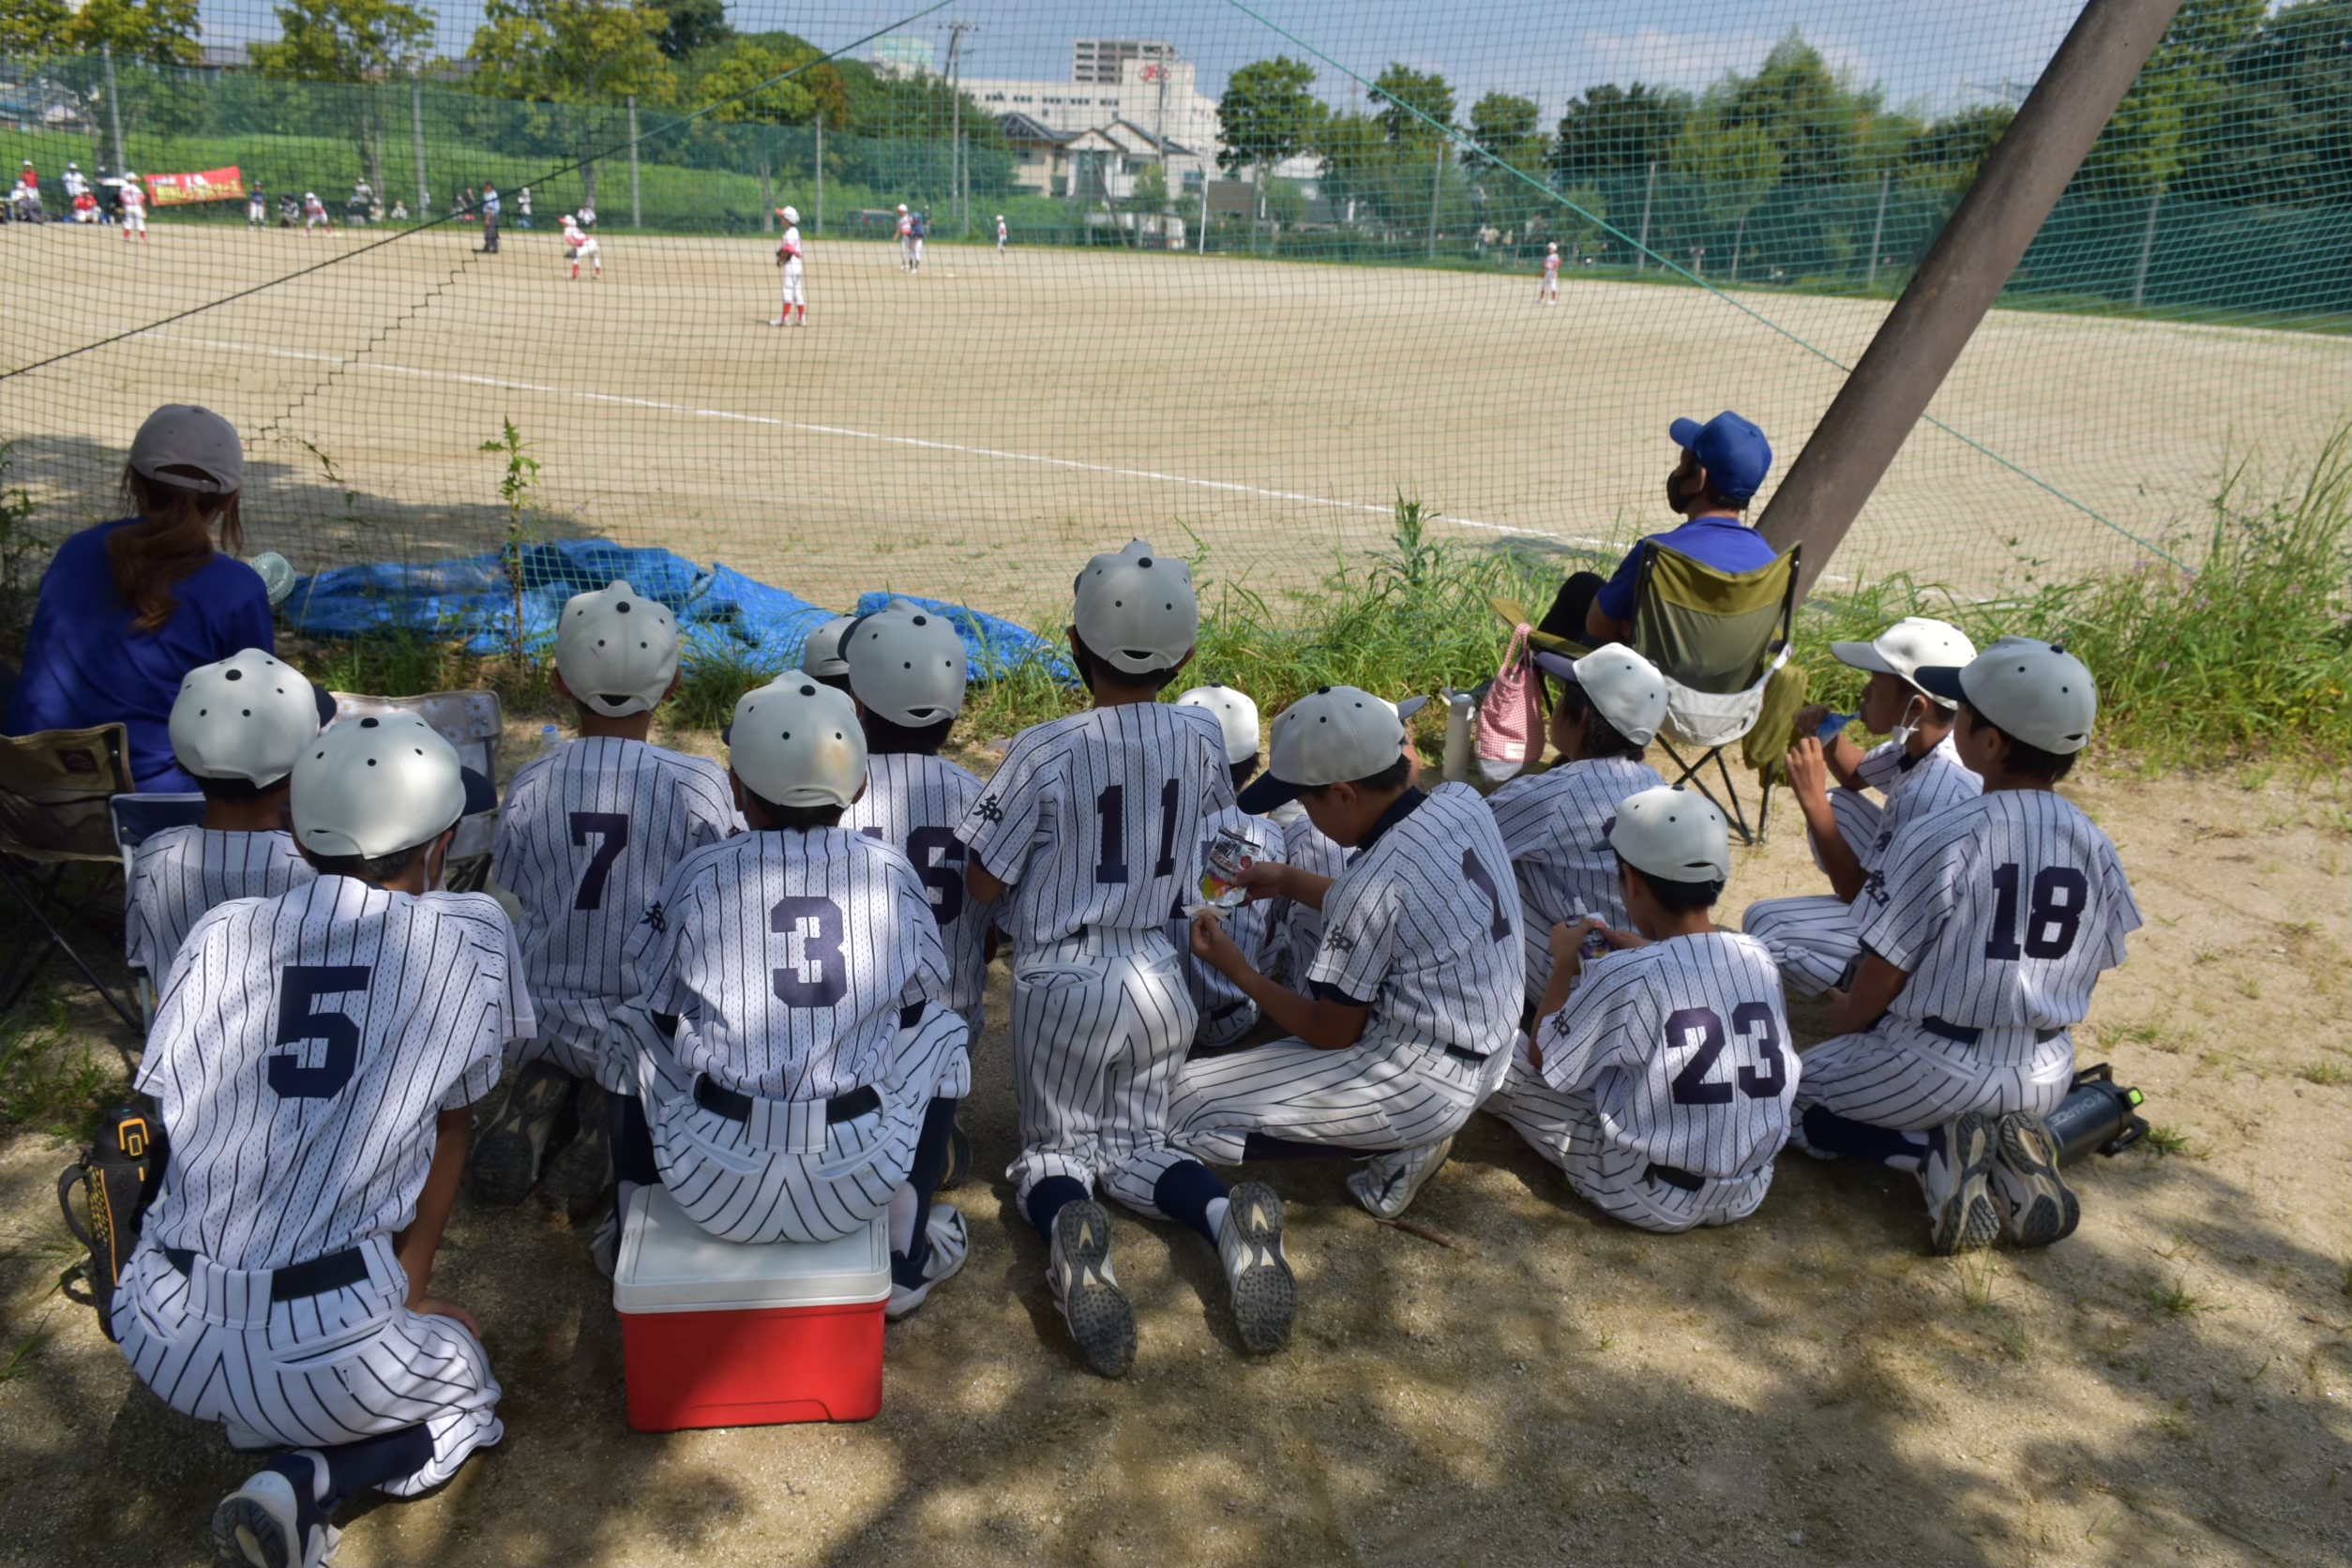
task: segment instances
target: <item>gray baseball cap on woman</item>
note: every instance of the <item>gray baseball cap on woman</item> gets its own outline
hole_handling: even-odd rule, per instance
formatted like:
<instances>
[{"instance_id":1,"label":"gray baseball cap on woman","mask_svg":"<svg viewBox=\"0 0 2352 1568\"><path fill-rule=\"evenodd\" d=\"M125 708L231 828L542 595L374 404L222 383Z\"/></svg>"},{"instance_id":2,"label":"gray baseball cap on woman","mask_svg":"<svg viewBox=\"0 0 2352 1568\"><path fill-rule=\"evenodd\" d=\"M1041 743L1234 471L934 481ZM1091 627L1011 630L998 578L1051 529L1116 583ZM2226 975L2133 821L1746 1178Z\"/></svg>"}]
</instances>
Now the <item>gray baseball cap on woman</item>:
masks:
<instances>
[{"instance_id":1,"label":"gray baseball cap on woman","mask_svg":"<svg viewBox=\"0 0 2352 1568\"><path fill-rule=\"evenodd\" d=\"M242 489L242 449L237 432L225 418L207 409L196 405L165 404L150 415L134 438L129 454L130 466L144 477L202 493L229 494Z\"/></svg>"}]
</instances>

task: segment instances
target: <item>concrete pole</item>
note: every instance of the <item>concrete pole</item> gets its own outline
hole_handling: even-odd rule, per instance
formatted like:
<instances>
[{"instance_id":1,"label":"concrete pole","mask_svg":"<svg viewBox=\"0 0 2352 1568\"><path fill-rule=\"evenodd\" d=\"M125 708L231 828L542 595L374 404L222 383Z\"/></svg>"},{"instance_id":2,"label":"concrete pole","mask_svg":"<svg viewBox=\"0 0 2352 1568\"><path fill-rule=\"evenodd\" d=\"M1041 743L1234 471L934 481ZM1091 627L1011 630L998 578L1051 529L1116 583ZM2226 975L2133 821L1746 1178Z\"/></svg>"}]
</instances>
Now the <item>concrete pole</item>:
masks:
<instances>
[{"instance_id":1,"label":"concrete pole","mask_svg":"<svg viewBox=\"0 0 2352 1568\"><path fill-rule=\"evenodd\" d=\"M631 93L627 97L632 228L641 227L641 208L639 151L638 147L639 128L637 99Z\"/></svg>"},{"instance_id":2,"label":"concrete pole","mask_svg":"<svg viewBox=\"0 0 2352 1568\"><path fill-rule=\"evenodd\" d=\"M1440 136L1433 146L1433 173L1426 248L1427 258L1433 261L1439 219L1442 173L1446 142Z\"/></svg>"},{"instance_id":3,"label":"concrete pole","mask_svg":"<svg viewBox=\"0 0 2352 1568\"><path fill-rule=\"evenodd\" d=\"M1653 160L1649 165L1635 261L1636 272L1645 270L1652 203L1658 164Z\"/></svg>"},{"instance_id":4,"label":"concrete pole","mask_svg":"<svg viewBox=\"0 0 2352 1568\"><path fill-rule=\"evenodd\" d=\"M813 234L821 234L822 230L823 207L823 146L824 114L821 108L815 118L814 178L815 189Z\"/></svg>"},{"instance_id":5,"label":"concrete pole","mask_svg":"<svg viewBox=\"0 0 2352 1568\"><path fill-rule=\"evenodd\" d=\"M1777 551L1802 544L1801 593L1817 579L2073 175L2078 166L2179 10L2181 0L2089 0L1792 466L1756 526Z\"/></svg>"},{"instance_id":6,"label":"concrete pole","mask_svg":"<svg viewBox=\"0 0 2352 1568\"><path fill-rule=\"evenodd\" d=\"M1875 287L1876 275L1878 268L1884 224L1891 186L1891 171L1882 173L1865 281L1866 289Z\"/></svg>"},{"instance_id":7,"label":"concrete pole","mask_svg":"<svg viewBox=\"0 0 2352 1568\"><path fill-rule=\"evenodd\" d=\"M114 65L110 42L101 45L105 71L107 102L114 149L114 173L118 176L127 170L128 165L119 111L119 95L116 84Z\"/></svg>"},{"instance_id":8,"label":"concrete pole","mask_svg":"<svg viewBox=\"0 0 2352 1568\"><path fill-rule=\"evenodd\" d=\"M2151 192L2142 243L2135 270L2132 302L2135 309L2142 307L2157 226L2158 215L2164 190L2161 181Z\"/></svg>"},{"instance_id":9,"label":"concrete pole","mask_svg":"<svg viewBox=\"0 0 2352 1568\"><path fill-rule=\"evenodd\" d=\"M430 198L427 181L425 143L422 120L421 81L412 78L412 94L413 137L417 197L416 217L419 223L425 220L430 204Z\"/></svg>"}]
</instances>

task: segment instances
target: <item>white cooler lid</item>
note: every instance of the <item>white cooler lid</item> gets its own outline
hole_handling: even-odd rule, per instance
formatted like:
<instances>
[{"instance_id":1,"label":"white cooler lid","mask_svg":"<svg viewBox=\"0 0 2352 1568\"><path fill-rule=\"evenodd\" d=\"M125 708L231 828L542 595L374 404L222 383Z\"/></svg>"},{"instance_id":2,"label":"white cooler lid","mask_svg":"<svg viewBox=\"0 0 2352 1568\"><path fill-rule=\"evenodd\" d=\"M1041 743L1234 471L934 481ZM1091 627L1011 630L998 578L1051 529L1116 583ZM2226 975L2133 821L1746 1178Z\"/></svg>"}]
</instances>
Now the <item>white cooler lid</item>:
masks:
<instances>
[{"instance_id":1,"label":"white cooler lid","mask_svg":"<svg viewBox=\"0 0 2352 1568\"><path fill-rule=\"evenodd\" d=\"M827 1306L868 1304L887 1299L890 1289L887 1212L849 1236L822 1244L735 1244L708 1233L686 1215L665 1187L655 1183L635 1191L614 1275L614 1305L623 1314Z\"/></svg>"}]
</instances>

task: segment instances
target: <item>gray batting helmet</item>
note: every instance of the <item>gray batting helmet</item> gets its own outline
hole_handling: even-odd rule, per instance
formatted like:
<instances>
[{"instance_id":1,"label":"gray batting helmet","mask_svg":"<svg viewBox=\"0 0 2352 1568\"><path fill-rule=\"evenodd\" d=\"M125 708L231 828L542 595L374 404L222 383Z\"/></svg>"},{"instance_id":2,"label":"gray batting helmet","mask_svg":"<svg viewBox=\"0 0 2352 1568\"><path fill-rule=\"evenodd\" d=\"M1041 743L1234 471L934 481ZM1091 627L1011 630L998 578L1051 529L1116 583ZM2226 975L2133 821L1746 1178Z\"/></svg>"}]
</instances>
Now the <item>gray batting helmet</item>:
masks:
<instances>
[{"instance_id":1,"label":"gray batting helmet","mask_svg":"<svg viewBox=\"0 0 2352 1568\"><path fill-rule=\"evenodd\" d=\"M295 837L306 849L324 856L380 856L429 843L465 816L494 807L494 794L482 776L460 766L455 749L418 715L398 712L339 721L305 748L292 769L290 807Z\"/></svg>"},{"instance_id":2,"label":"gray batting helmet","mask_svg":"<svg viewBox=\"0 0 2352 1568\"><path fill-rule=\"evenodd\" d=\"M919 729L954 716L963 704L967 681L966 656L961 639L943 616L896 600L886 609L855 622L842 642L852 692L867 709L892 723Z\"/></svg>"},{"instance_id":3,"label":"gray batting helmet","mask_svg":"<svg viewBox=\"0 0 2352 1568\"><path fill-rule=\"evenodd\" d=\"M318 735L322 720L318 695L310 682L290 666L257 649L245 649L218 663L202 666L187 673L171 711L168 729L174 755L185 771L197 777L242 779L262 787L285 779L304 747Z\"/></svg>"}]
</instances>

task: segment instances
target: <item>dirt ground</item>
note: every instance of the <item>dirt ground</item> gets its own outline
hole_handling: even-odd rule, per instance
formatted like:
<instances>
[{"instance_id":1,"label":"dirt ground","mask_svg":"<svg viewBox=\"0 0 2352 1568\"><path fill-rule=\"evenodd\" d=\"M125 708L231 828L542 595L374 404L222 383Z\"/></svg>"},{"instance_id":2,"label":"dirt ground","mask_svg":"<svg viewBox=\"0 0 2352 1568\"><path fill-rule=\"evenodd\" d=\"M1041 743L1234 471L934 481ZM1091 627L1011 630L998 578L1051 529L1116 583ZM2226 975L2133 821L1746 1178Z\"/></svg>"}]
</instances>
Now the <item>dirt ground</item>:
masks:
<instances>
[{"instance_id":1,"label":"dirt ground","mask_svg":"<svg viewBox=\"0 0 2352 1568\"><path fill-rule=\"evenodd\" d=\"M810 237L808 331L769 330L776 276L763 241L603 235L604 281L567 283L556 235L508 230L499 257L475 254L479 235L445 228L388 243L158 222L146 247L64 225L0 232L0 373L124 332L126 339L0 383L0 424L47 527L66 527L101 500L141 417L159 400L198 400L230 415L249 441L250 536L303 567L484 550L505 535L497 461L478 449L511 416L541 461L531 531L664 545L835 605L880 586L965 598L1017 618L1090 550L1139 535L1203 549L1219 580L1311 587L1340 551L1385 543L1394 498L1418 496L1474 540L1519 530L1562 542L1610 536L1660 516L1669 419L1735 406L1767 427L1787 464L1884 313L1884 303L1568 279L1559 309L1538 309L1532 278L1182 255L937 246L922 275L898 271L894 246ZM2198 522L2226 458L2255 452L2277 479L2352 411L2352 338L1999 311L1981 330L1931 411L1962 434L2142 535ZM1922 427L1840 552L1839 573L1899 570L1973 592L2134 559L2138 548L1950 434Z\"/></svg>"},{"instance_id":2,"label":"dirt ground","mask_svg":"<svg viewBox=\"0 0 2352 1568\"><path fill-rule=\"evenodd\" d=\"M620 1336L583 1243L556 1212L459 1210L435 1283L478 1313L505 1393L507 1440L428 1500L349 1509L340 1562L1364 1562L1584 1560L1670 1562L2329 1563L2352 1560L2352 848L2344 780L2151 777L2102 769L2070 790L2118 842L2148 919L2126 967L2103 981L2077 1051L2143 1089L2171 1153L2141 1150L2080 1169L2084 1226L2052 1251L1933 1259L1910 1180L1787 1155L1764 1210L1729 1229L1659 1239L1602 1220L1498 1123L1478 1117L1409 1216L1453 1245L1373 1223L1346 1199L1339 1168L1258 1170L1286 1194L1302 1306L1294 1345L1263 1362L1240 1355L1212 1253L1182 1228L1120 1219L1115 1259L1140 1317L1141 1352L1128 1380L1106 1383L1078 1368L1043 1285L1043 1252L995 1178L1014 1138L1000 970L967 1115L986 1177L955 1194L975 1238L968 1269L888 1337L884 1409L873 1423L634 1436L624 1427ZM68 1258L51 1188L66 1145L21 1131L0 1144L0 1560L53 1564L205 1561L209 1508L249 1468L218 1435L162 1408L53 1283ZM1727 907L1810 885L1793 813L1766 848L1740 854ZM1799 1011L1801 1038L1821 1037L1819 1013Z\"/></svg>"}]
</instances>

